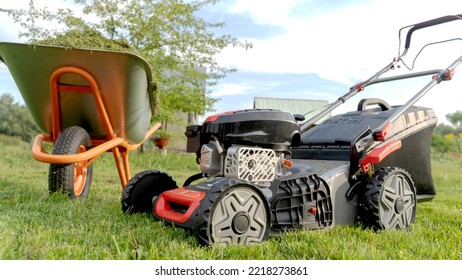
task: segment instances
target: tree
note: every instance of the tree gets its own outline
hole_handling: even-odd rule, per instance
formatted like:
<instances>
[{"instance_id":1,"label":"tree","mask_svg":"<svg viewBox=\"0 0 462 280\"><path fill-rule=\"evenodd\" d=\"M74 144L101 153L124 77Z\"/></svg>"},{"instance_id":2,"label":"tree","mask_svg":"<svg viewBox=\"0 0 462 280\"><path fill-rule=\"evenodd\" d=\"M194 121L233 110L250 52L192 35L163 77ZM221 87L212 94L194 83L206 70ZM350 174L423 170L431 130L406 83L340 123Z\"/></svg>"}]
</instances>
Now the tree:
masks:
<instances>
[{"instance_id":1,"label":"tree","mask_svg":"<svg viewBox=\"0 0 462 280\"><path fill-rule=\"evenodd\" d=\"M447 120L456 127L459 131L462 125L462 111L459 111L459 110L453 113L450 113L446 115Z\"/></svg>"},{"instance_id":2,"label":"tree","mask_svg":"<svg viewBox=\"0 0 462 280\"><path fill-rule=\"evenodd\" d=\"M30 39L29 42L35 43L46 38L50 38L50 33L57 37L57 32L62 34L71 30L84 30L86 35L88 30L99 32L110 39L128 43L133 51L141 55L151 64L157 84L158 94L161 101L160 109L154 116L165 123L178 121L175 117L178 112L202 114L212 110L216 99L210 97L210 87L233 70L219 66L215 59L222 49L230 45L236 47L249 48L253 46L249 43L240 41L230 35L217 35L210 30L223 27L225 23L208 23L195 14L206 5L214 5L219 0L200 0L196 1L164 0L73 0L77 3L83 5L83 12L87 15L92 14L98 17L100 23L90 23L81 18L75 17L71 10L60 10L56 13L52 13L45 9L39 9L35 7L34 0L30 0L29 10L5 11L18 22L29 31L19 34ZM37 28L37 21L40 17L46 20L53 20L66 25L65 31L53 31Z\"/></svg>"},{"instance_id":3,"label":"tree","mask_svg":"<svg viewBox=\"0 0 462 280\"><path fill-rule=\"evenodd\" d=\"M449 125L441 123L437 125L433 135L432 144L433 149L441 153L454 152L458 152L462 151L462 141L461 143L462 135L462 111L455 111L457 112L447 114L446 117L451 124Z\"/></svg>"},{"instance_id":4,"label":"tree","mask_svg":"<svg viewBox=\"0 0 462 280\"><path fill-rule=\"evenodd\" d=\"M12 95L8 94L4 94L0 96L0 134L8 135L10 136L19 137L26 142L31 141L38 131L38 129L32 118L31 114L25 106L14 102Z\"/></svg>"},{"instance_id":5,"label":"tree","mask_svg":"<svg viewBox=\"0 0 462 280\"><path fill-rule=\"evenodd\" d=\"M456 133L454 126L445 124L443 123L441 123L437 125L434 132L436 134L438 134L442 136L452 133L452 134Z\"/></svg>"}]
</instances>

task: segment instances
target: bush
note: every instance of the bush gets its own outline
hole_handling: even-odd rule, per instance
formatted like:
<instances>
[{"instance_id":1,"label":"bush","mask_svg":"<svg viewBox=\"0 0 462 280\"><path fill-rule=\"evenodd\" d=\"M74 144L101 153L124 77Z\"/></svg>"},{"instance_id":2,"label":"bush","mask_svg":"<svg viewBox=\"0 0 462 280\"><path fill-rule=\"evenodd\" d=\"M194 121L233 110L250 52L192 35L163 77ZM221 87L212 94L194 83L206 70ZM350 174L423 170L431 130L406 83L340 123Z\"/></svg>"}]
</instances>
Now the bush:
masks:
<instances>
[{"instance_id":1,"label":"bush","mask_svg":"<svg viewBox=\"0 0 462 280\"><path fill-rule=\"evenodd\" d=\"M31 141L36 134L37 134L38 128L34 122L30 113L26 106L22 104L15 103L13 97L9 94L3 94L0 98L0 134L21 138L23 141L27 142Z\"/></svg>"},{"instance_id":2,"label":"bush","mask_svg":"<svg viewBox=\"0 0 462 280\"><path fill-rule=\"evenodd\" d=\"M455 136L455 135L451 133L446 135L441 135L437 133L433 133L432 143L432 147L435 152L442 153L454 152L458 152L462 151L461 147L461 143L462 139L458 136Z\"/></svg>"}]
</instances>

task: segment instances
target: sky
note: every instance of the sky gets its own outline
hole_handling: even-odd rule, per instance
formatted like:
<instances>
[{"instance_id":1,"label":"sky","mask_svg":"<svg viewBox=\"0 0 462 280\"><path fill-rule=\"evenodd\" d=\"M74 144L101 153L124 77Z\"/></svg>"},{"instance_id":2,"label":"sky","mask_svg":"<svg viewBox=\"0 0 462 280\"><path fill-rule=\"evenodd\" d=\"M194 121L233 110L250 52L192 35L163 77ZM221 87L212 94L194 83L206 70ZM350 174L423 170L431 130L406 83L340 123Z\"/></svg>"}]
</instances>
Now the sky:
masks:
<instances>
[{"instance_id":1,"label":"sky","mask_svg":"<svg viewBox=\"0 0 462 280\"><path fill-rule=\"evenodd\" d=\"M215 106L215 112L253 108L254 97L270 97L326 100L331 103L347 92L350 87L368 78L392 61L398 54L398 31L402 27L443 16L462 13L462 0L441 0L437 2L424 0L328 0L224 0L212 6L207 6L199 15L211 22L226 22L226 27L215 32L229 34L243 41L250 41L254 48L247 50L229 47L224 49L217 59L220 65L238 70L224 78L212 89L211 96L219 100ZM380 97L392 105L400 105L407 101L430 81L430 77L409 80L376 85L369 87L334 112L339 113L355 109L360 99L368 97ZM441 122L446 121L445 115L462 109L461 102L462 64L451 81L439 84L420 100L417 105L433 108ZM445 68L462 54L462 39L449 44L426 48L420 55L415 65L416 70L436 69ZM406 62L411 65L414 56L424 44L439 40L462 37L462 21L415 31L410 51L406 56ZM21 42L25 40L17 37L20 27L5 15L0 15L0 42ZM6 67L0 63L0 94L7 92L12 94L19 103L22 99ZM77 13L81 9L70 0L37 0L49 7L70 7ZM2 8L26 8L28 0L17 0L2 4ZM390 74L401 74L409 72L402 67Z\"/></svg>"}]
</instances>

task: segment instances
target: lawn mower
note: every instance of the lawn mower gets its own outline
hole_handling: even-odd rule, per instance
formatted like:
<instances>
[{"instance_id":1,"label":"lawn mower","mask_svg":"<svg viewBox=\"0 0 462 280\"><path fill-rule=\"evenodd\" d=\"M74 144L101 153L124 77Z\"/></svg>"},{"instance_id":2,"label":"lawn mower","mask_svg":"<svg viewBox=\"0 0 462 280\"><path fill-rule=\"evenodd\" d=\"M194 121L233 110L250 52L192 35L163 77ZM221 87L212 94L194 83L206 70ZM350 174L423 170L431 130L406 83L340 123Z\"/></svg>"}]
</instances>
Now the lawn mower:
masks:
<instances>
[{"instance_id":1,"label":"lawn mower","mask_svg":"<svg viewBox=\"0 0 462 280\"><path fill-rule=\"evenodd\" d=\"M432 200L436 193L431 171L431 149L432 133L438 121L433 109L415 106L415 103L435 85L452 79L455 67L462 61L462 55L445 69L437 69L385 77L382 75L393 69L400 63L410 47L411 35L417 30L461 19L461 15L447 16L408 26L404 48L392 62L368 79L354 86L344 95L307 121L302 116L271 109L252 109L227 112L210 116L200 125L188 126L185 133L187 137L187 151L196 153L201 172L188 178L181 188L167 173L156 170L148 170L140 173L130 179L122 195L122 210L127 213L148 212L166 223L192 230L202 244L249 244L262 242L269 237L293 229L327 229L337 225L360 223L375 230L409 229L416 217L417 203ZM360 100L357 110L330 117L319 123L319 121L353 96L374 84L431 75L431 81L404 105L392 106L380 98L368 98Z\"/></svg>"}]
</instances>

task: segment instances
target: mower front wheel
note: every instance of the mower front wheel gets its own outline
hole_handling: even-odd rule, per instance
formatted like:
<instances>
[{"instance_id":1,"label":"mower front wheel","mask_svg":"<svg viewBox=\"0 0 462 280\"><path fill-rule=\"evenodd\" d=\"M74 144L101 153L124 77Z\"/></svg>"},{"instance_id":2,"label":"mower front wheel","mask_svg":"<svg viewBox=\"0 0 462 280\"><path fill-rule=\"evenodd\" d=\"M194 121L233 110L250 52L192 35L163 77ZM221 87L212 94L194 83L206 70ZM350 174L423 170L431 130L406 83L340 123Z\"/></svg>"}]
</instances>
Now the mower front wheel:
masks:
<instances>
[{"instance_id":1,"label":"mower front wheel","mask_svg":"<svg viewBox=\"0 0 462 280\"><path fill-rule=\"evenodd\" d=\"M139 173L129 180L122 194L122 211L127 214L142 213L153 213L153 200L162 193L169 190L174 189L178 187L176 183L172 178L172 177L165 173L157 170L148 170Z\"/></svg>"},{"instance_id":2,"label":"mower front wheel","mask_svg":"<svg viewBox=\"0 0 462 280\"><path fill-rule=\"evenodd\" d=\"M235 185L224 190L216 199L211 208L207 231L207 235L210 243L221 245L240 244L248 245L254 243L260 243L268 238L269 233L270 219L269 208L265 199L260 193L249 186L243 185Z\"/></svg>"},{"instance_id":3,"label":"mower front wheel","mask_svg":"<svg viewBox=\"0 0 462 280\"><path fill-rule=\"evenodd\" d=\"M50 164L49 171L49 188L50 194L59 191L69 195L70 198L74 199L78 199L87 197L90 188L92 176L93 164L88 164L87 160L71 164ZM52 155L68 155L82 153L91 147L91 140L89 135L84 128L73 126L65 129L59 134L52 151Z\"/></svg>"},{"instance_id":4,"label":"mower front wheel","mask_svg":"<svg viewBox=\"0 0 462 280\"><path fill-rule=\"evenodd\" d=\"M361 219L365 225L377 230L399 229L403 230L408 229L415 220L416 212L416 192L414 184L409 173L402 169L397 167L385 167L376 172L371 182L367 185L362 197L360 205L359 214Z\"/></svg>"}]
</instances>

